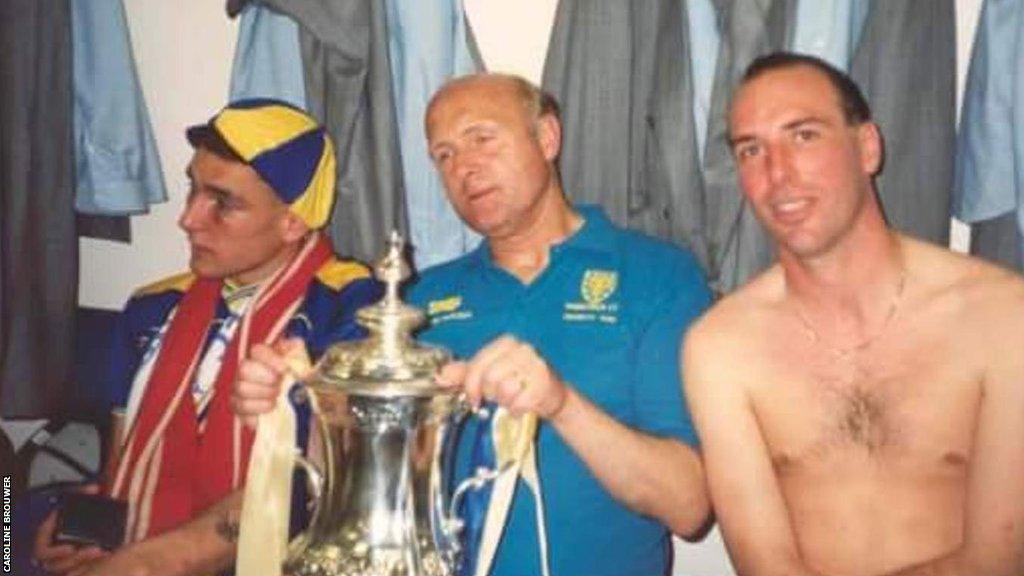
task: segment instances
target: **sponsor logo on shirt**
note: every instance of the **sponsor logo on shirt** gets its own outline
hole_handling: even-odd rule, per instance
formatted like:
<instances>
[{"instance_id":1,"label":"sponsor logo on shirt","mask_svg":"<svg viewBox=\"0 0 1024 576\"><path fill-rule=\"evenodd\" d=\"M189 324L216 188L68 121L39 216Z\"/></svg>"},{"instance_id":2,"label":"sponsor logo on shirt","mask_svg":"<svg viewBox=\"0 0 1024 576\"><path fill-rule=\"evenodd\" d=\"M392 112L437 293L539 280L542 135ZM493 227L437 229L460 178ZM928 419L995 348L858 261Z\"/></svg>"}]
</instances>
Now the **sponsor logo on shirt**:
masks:
<instances>
[{"instance_id":1,"label":"sponsor logo on shirt","mask_svg":"<svg viewBox=\"0 0 1024 576\"><path fill-rule=\"evenodd\" d=\"M466 320L472 318L472 311L462 309L462 296L456 295L437 300L433 300L428 303L427 309L427 313L435 325L443 322L455 320Z\"/></svg>"}]
</instances>

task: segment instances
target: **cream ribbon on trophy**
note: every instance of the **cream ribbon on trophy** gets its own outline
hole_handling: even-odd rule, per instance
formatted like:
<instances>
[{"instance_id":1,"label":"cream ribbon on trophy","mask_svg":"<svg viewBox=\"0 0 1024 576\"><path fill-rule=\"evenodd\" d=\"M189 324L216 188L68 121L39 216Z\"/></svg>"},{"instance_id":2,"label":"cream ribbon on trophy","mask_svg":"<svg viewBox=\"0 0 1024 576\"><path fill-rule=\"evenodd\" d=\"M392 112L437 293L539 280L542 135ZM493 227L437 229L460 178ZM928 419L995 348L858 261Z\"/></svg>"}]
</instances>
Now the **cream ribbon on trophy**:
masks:
<instances>
[{"instance_id":1,"label":"cream ribbon on trophy","mask_svg":"<svg viewBox=\"0 0 1024 576\"><path fill-rule=\"evenodd\" d=\"M497 407L492 422L492 435L496 457L496 469L502 471L493 483L491 496L485 520L476 567L476 576L486 576L489 572L506 523L518 479L522 477L533 493L543 576L550 576L543 501L536 458L536 440L538 421L535 414L526 414L520 417L512 417L504 407Z\"/></svg>"},{"instance_id":2,"label":"cream ribbon on trophy","mask_svg":"<svg viewBox=\"0 0 1024 576\"><path fill-rule=\"evenodd\" d=\"M303 348L297 348L289 352L285 359L289 368L273 408L270 412L260 415L251 454L241 513L236 565L236 576L280 576L288 545L288 534L293 474L296 454L295 442L296 428L295 414L288 400L288 392L296 381L295 374L307 374L312 366Z\"/></svg>"}]
</instances>

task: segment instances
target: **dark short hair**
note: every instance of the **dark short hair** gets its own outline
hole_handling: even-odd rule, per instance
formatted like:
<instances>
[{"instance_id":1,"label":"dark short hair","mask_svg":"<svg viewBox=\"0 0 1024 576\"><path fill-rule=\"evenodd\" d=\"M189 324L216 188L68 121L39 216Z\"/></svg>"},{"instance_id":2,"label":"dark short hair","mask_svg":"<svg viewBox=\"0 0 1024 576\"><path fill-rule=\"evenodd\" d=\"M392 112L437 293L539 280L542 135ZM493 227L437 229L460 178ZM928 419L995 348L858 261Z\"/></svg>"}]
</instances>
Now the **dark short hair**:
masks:
<instances>
[{"instance_id":1,"label":"dark short hair","mask_svg":"<svg viewBox=\"0 0 1024 576\"><path fill-rule=\"evenodd\" d=\"M808 55L781 51L768 54L755 59L747 68L741 81L741 86L771 71L803 66L812 68L820 72L826 77L837 93L846 123L853 125L862 124L871 120L872 114L866 99L858 86L848 75L822 59Z\"/></svg>"},{"instance_id":2,"label":"dark short hair","mask_svg":"<svg viewBox=\"0 0 1024 576\"><path fill-rule=\"evenodd\" d=\"M208 125L201 125L189 129L187 133L187 138L191 145L196 149L204 149L225 160L236 162L244 164L248 164L226 141L215 129Z\"/></svg>"}]
</instances>

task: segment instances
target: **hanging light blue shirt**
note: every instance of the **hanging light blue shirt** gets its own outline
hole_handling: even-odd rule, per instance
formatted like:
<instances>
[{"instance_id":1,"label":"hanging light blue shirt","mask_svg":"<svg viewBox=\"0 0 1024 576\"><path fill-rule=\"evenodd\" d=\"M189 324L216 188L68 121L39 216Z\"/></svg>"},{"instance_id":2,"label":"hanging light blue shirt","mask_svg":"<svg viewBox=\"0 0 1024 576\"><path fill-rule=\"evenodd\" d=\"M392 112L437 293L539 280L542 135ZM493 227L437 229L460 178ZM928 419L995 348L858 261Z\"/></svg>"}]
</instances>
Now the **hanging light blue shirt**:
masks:
<instances>
[{"instance_id":1,"label":"hanging light blue shirt","mask_svg":"<svg viewBox=\"0 0 1024 576\"><path fill-rule=\"evenodd\" d=\"M133 58L126 17L121 0L72 0L70 4L72 20L73 86L73 124L75 167L75 209L81 213L101 215L127 215L147 212L150 205L166 201L167 196L157 147Z\"/></svg>"},{"instance_id":2,"label":"hanging light blue shirt","mask_svg":"<svg viewBox=\"0 0 1024 576\"><path fill-rule=\"evenodd\" d=\"M704 152L707 135L711 98L720 43L720 20L712 0L692 0L685 3L685 17L689 32L691 71L693 91L693 113L699 159L703 163Z\"/></svg>"},{"instance_id":3,"label":"hanging light blue shirt","mask_svg":"<svg viewBox=\"0 0 1024 576\"><path fill-rule=\"evenodd\" d=\"M251 2L246 4L240 15L239 30L232 68L229 95L231 101L248 98L276 98L290 103L302 109L306 109L306 100L298 25L293 19L256 3Z\"/></svg>"},{"instance_id":4,"label":"hanging light blue shirt","mask_svg":"<svg viewBox=\"0 0 1024 576\"><path fill-rule=\"evenodd\" d=\"M424 125L424 116L431 96L450 78L479 70L469 50L465 17L461 0L440 0L429 2L401 0L386 0L389 51L406 196L406 205L415 265L419 270L460 256L477 245L480 236L464 225L449 203L442 184L429 156Z\"/></svg>"},{"instance_id":5,"label":"hanging light blue shirt","mask_svg":"<svg viewBox=\"0 0 1024 576\"><path fill-rule=\"evenodd\" d=\"M957 145L955 180L953 195L953 215L968 223L991 219L1016 210L1018 230L1024 238L1024 5L1018 0L986 0L982 8L964 95ZM1020 253L1024 254L1024 244Z\"/></svg>"},{"instance_id":6,"label":"hanging light blue shirt","mask_svg":"<svg viewBox=\"0 0 1024 576\"><path fill-rule=\"evenodd\" d=\"M870 0L797 0L795 19L789 43L790 50L819 57L842 71L849 71L870 7Z\"/></svg>"}]
</instances>

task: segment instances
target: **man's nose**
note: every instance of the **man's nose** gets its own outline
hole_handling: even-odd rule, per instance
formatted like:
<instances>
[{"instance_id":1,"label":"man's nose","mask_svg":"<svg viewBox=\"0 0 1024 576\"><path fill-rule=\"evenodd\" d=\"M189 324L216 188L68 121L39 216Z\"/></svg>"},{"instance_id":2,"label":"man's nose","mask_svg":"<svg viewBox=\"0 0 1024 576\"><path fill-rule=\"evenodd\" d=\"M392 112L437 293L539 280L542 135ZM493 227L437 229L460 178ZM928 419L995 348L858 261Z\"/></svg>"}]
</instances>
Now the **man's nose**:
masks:
<instances>
[{"instance_id":1,"label":"man's nose","mask_svg":"<svg viewBox=\"0 0 1024 576\"><path fill-rule=\"evenodd\" d=\"M191 232L200 228L205 218L205 209L201 200L193 197L188 199L178 220L178 224L180 228L187 232Z\"/></svg>"},{"instance_id":2,"label":"man's nose","mask_svg":"<svg viewBox=\"0 0 1024 576\"><path fill-rule=\"evenodd\" d=\"M478 159L476 154L469 150L465 150L454 153L452 160L453 160L452 173L458 180L462 180L475 172L478 166Z\"/></svg>"},{"instance_id":3,"label":"man's nose","mask_svg":"<svg viewBox=\"0 0 1024 576\"><path fill-rule=\"evenodd\" d=\"M788 150L783 145L777 144L771 144L766 147L766 159L768 174L771 182L776 185L786 183L790 177L792 167L791 163L792 159Z\"/></svg>"}]
</instances>

